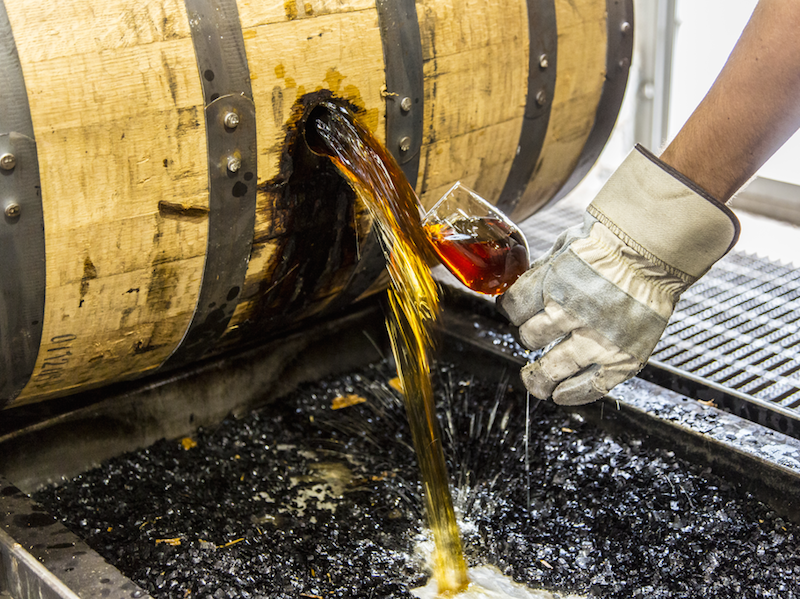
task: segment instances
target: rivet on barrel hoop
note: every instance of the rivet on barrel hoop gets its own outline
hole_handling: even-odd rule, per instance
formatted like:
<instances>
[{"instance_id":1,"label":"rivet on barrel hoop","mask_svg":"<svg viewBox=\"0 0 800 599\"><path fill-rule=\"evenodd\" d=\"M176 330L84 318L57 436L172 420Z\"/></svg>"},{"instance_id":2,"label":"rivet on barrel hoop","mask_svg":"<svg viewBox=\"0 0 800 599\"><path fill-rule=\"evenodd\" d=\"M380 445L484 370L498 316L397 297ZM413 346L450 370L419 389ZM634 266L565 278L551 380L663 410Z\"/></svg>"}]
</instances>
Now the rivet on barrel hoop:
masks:
<instances>
[{"instance_id":1,"label":"rivet on barrel hoop","mask_svg":"<svg viewBox=\"0 0 800 599\"><path fill-rule=\"evenodd\" d=\"M240 118L238 114L234 112L228 112L224 118L224 126L230 129L234 129L238 126L240 122Z\"/></svg>"},{"instance_id":2,"label":"rivet on barrel hoop","mask_svg":"<svg viewBox=\"0 0 800 599\"><path fill-rule=\"evenodd\" d=\"M241 159L235 156L229 156L227 160L227 168L231 173L235 173L239 171L242 165Z\"/></svg>"},{"instance_id":3,"label":"rivet on barrel hoop","mask_svg":"<svg viewBox=\"0 0 800 599\"><path fill-rule=\"evenodd\" d=\"M21 213L21 209L19 204L12 202L6 206L4 213L7 218L11 219L15 219L19 217Z\"/></svg>"},{"instance_id":4,"label":"rivet on barrel hoop","mask_svg":"<svg viewBox=\"0 0 800 599\"><path fill-rule=\"evenodd\" d=\"M411 137L405 136L400 139L398 144L401 151L404 152L408 152L411 147Z\"/></svg>"},{"instance_id":5,"label":"rivet on barrel hoop","mask_svg":"<svg viewBox=\"0 0 800 599\"><path fill-rule=\"evenodd\" d=\"M547 69L549 65L548 55L544 54L540 54L538 64L541 69Z\"/></svg>"},{"instance_id":6,"label":"rivet on barrel hoop","mask_svg":"<svg viewBox=\"0 0 800 599\"><path fill-rule=\"evenodd\" d=\"M14 154L8 153L4 153L0 158L0 168L8 171L14 169L16 165L16 158Z\"/></svg>"}]
</instances>

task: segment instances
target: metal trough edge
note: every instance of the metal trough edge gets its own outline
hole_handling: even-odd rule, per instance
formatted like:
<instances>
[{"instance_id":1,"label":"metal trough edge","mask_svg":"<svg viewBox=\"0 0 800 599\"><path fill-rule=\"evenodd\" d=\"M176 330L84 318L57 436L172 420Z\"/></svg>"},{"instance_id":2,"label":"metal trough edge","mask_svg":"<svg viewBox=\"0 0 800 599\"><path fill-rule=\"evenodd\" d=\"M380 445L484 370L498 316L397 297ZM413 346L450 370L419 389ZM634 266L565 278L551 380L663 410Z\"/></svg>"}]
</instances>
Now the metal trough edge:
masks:
<instances>
[{"instance_id":1,"label":"metal trough edge","mask_svg":"<svg viewBox=\"0 0 800 599\"><path fill-rule=\"evenodd\" d=\"M77 595L73 592L6 533L0 530L0 587L13 597L40 597L44 599L78 599Z\"/></svg>"},{"instance_id":2,"label":"metal trough edge","mask_svg":"<svg viewBox=\"0 0 800 599\"><path fill-rule=\"evenodd\" d=\"M15 599L77 599L84 597L147 599L149 595L109 563L18 489L0 476L0 577L0 596L9 596Z\"/></svg>"}]
</instances>

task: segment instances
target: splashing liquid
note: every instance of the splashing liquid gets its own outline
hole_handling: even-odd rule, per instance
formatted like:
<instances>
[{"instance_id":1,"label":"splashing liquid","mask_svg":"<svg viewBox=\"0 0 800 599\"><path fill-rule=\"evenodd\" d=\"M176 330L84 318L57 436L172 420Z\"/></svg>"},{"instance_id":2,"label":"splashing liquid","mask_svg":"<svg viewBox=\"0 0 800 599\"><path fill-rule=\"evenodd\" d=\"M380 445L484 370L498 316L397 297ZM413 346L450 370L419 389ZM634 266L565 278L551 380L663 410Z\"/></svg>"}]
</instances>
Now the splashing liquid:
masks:
<instances>
[{"instance_id":1,"label":"splashing liquid","mask_svg":"<svg viewBox=\"0 0 800 599\"><path fill-rule=\"evenodd\" d=\"M438 289L428 266L436 258L421 226L423 214L418 198L394 159L366 128L361 125L347 109L334 103L325 103L312 110L306 128L306 140L313 151L327 155L347 179L373 217L386 259L391 282L388 294L390 313L387 319L387 327L399 375L403 386L406 409L425 490L426 513L435 544L434 575L440 596L454 595L467 588L469 582L449 485L449 479L435 409L430 373L430 353L433 346L432 327L439 314Z\"/></svg>"}]
</instances>

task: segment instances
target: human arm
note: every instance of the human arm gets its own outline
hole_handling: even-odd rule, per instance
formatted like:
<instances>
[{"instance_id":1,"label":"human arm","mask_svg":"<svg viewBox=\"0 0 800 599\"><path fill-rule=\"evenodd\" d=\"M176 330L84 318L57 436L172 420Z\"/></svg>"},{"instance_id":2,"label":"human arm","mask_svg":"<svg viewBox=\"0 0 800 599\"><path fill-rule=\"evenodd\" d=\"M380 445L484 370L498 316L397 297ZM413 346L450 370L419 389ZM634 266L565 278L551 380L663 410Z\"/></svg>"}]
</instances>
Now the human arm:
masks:
<instances>
[{"instance_id":1,"label":"human arm","mask_svg":"<svg viewBox=\"0 0 800 599\"><path fill-rule=\"evenodd\" d=\"M727 202L792 135L800 125L800 3L795 0L760 0L725 65L708 93L660 157L664 161L722 202Z\"/></svg>"},{"instance_id":2,"label":"human arm","mask_svg":"<svg viewBox=\"0 0 800 599\"><path fill-rule=\"evenodd\" d=\"M681 294L731 248L738 235L738 220L723 204L800 125L800 84L800 2L793 0L761 0L728 62L709 93L659 159L637 147L614 174L587 211L583 225L567 231L498 302L498 306L520 330L521 339L531 349L550 347L540 359L522 369L522 378L529 390L540 399L552 396L557 403L576 404L597 400L615 385L635 375L642 368L659 339Z\"/></svg>"}]
</instances>

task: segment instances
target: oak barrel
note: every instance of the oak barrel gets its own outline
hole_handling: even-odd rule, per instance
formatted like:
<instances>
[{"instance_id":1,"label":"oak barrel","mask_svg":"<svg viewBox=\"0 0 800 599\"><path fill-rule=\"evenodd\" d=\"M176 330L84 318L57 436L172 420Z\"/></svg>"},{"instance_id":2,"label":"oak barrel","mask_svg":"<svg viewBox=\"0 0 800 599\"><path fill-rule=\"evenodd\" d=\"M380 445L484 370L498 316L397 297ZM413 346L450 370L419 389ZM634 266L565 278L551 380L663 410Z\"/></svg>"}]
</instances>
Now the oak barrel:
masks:
<instances>
[{"instance_id":1,"label":"oak barrel","mask_svg":"<svg viewBox=\"0 0 800 599\"><path fill-rule=\"evenodd\" d=\"M0 4L0 199L4 213L0 223L0 405L14 406L60 396L192 362L247 340L268 335L375 291L376 268L363 263L370 252L370 222L338 174L304 149L296 127L305 110L321 97L349 102L396 157L427 207L459 179L520 220L569 191L597 158L614 124L626 83L632 45L632 0L338 0L271 1L227 0L7 0Z\"/></svg>"}]
</instances>

